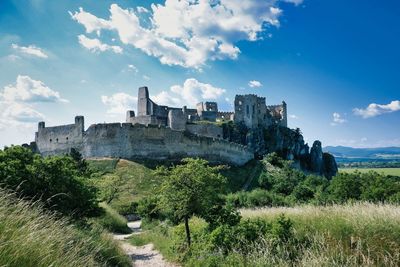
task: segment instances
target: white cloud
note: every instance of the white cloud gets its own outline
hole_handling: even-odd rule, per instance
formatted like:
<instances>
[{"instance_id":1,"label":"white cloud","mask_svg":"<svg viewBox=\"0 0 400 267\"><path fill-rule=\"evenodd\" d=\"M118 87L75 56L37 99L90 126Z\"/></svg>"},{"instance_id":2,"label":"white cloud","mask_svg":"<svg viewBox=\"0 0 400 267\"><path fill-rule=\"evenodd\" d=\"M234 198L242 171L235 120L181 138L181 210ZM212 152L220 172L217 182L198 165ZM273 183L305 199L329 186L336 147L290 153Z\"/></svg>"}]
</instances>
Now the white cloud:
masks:
<instances>
[{"instance_id":1,"label":"white cloud","mask_svg":"<svg viewBox=\"0 0 400 267\"><path fill-rule=\"evenodd\" d=\"M39 121L44 119L44 115L37 111L31 106L23 103L15 103L15 102L8 105L6 106L2 114L3 120L8 120L12 123L14 121L25 123L35 123Z\"/></svg>"},{"instance_id":2,"label":"white cloud","mask_svg":"<svg viewBox=\"0 0 400 267\"><path fill-rule=\"evenodd\" d=\"M298 116L294 114L290 114L289 117L289 118L294 119L299 119L299 117Z\"/></svg>"},{"instance_id":3,"label":"white cloud","mask_svg":"<svg viewBox=\"0 0 400 267\"><path fill-rule=\"evenodd\" d=\"M341 115L340 113L335 112L331 115L333 116L333 121L331 122L331 126L335 126L339 124L343 124L343 123L347 122Z\"/></svg>"},{"instance_id":4,"label":"white cloud","mask_svg":"<svg viewBox=\"0 0 400 267\"><path fill-rule=\"evenodd\" d=\"M302 2L303 4L303 0L284 0L284 2L292 3L296 5L296 6L301 4Z\"/></svg>"},{"instance_id":5,"label":"white cloud","mask_svg":"<svg viewBox=\"0 0 400 267\"><path fill-rule=\"evenodd\" d=\"M251 80L250 82L249 80L248 86L252 88L257 88L262 86L262 83L256 80Z\"/></svg>"},{"instance_id":6,"label":"white cloud","mask_svg":"<svg viewBox=\"0 0 400 267\"><path fill-rule=\"evenodd\" d=\"M26 47L17 45L18 44L12 44L11 46L12 48L20 53L41 58L48 58L48 55L44 53L44 51L40 48L33 45L30 45Z\"/></svg>"},{"instance_id":7,"label":"white cloud","mask_svg":"<svg viewBox=\"0 0 400 267\"><path fill-rule=\"evenodd\" d=\"M86 30L86 33L89 33L96 32L99 37L100 35L100 30L105 29L112 29L110 22L106 20L97 17L87 12L83 11L84 10L80 6L79 11L80 12L75 12L73 15L70 11L69 13L72 18L85 26Z\"/></svg>"},{"instance_id":8,"label":"white cloud","mask_svg":"<svg viewBox=\"0 0 400 267\"><path fill-rule=\"evenodd\" d=\"M145 75L143 75L142 78L147 81L149 81L151 78L149 76Z\"/></svg>"},{"instance_id":9,"label":"white cloud","mask_svg":"<svg viewBox=\"0 0 400 267\"><path fill-rule=\"evenodd\" d=\"M99 39L95 38L92 39L87 37L84 35L79 35L78 38L79 42L82 46L86 48L92 52L103 52L109 50L114 52L115 53L121 54L123 51L123 49L119 46L113 46L102 43Z\"/></svg>"},{"instance_id":10,"label":"white cloud","mask_svg":"<svg viewBox=\"0 0 400 267\"><path fill-rule=\"evenodd\" d=\"M128 67L129 70L134 72L137 73L138 73L139 70L138 69L135 65L131 64L129 64Z\"/></svg>"},{"instance_id":11,"label":"white cloud","mask_svg":"<svg viewBox=\"0 0 400 267\"><path fill-rule=\"evenodd\" d=\"M360 116L364 118L369 118L373 117L387 113L391 113L400 110L400 101L398 100L394 100L396 101L392 101L388 104L377 104L373 103L368 105L368 107L364 109L360 108L354 108L353 111L354 114Z\"/></svg>"},{"instance_id":12,"label":"white cloud","mask_svg":"<svg viewBox=\"0 0 400 267\"><path fill-rule=\"evenodd\" d=\"M136 109L137 103L137 97L121 92L114 94L110 96L101 96L102 103L109 107L108 108L107 113L113 115L121 114L125 114L126 110Z\"/></svg>"},{"instance_id":13,"label":"white cloud","mask_svg":"<svg viewBox=\"0 0 400 267\"><path fill-rule=\"evenodd\" d=\"M202 83L197 80L193 78L190 78L185 81L183 85L174 85L170 87L170 91L163 91L151 98L158 104L174 106L180 107L186 105L190 107L195 107L196 104L202 101L211 100L223 99L223 96L226 91L225 89L219 88L207 83Z\"/></svg>"},{"instance_id":14,"label":"white cloud","mask_svg":"<svg viewBox=\"0 0 400 267\"><path fill-rule=\"evenodd\" d=\"M282 14L279 4L282 0L270 0L266 1L254 0L228 0L210 1L200 0L196 1L190 0L166 0L164 4L151 4L150 23L141 23L138 13L146 12L142 6L135 9L124 9L114 3L110 7L110 19L102 19L79 8L78 12L70 13L72 19L83 25L88 33L96 32L99 37L101 30L111 30L117 32L122 43L131 45L149 55L158 58L162 64L171 65L178 65L183 67L200 69L209 60L226 59L224 58L236 59L241 50L234 44L242 40L254 41L259 40L269 26L279 26L279 18ZM299 0L285 0L298 5Z\"/></svg>"},{"instance_id":15,"label":"white cloud","mask_svg":"<svg viewBox=\"0 0 400 267\"><path fill-rule=\"evenodd\" d=\"M59 92L52 90L41 81L32 79L28 76L18 75L15 84L6 85L1 93L0 91L0 99L7 102L62 102L69 102L60 96Z\"/></svg>"},{"instance_id":16,"label":"white cloud","mask_svg":"<svg viewBox=\"0 0 400 267\"><path fill-rule=\"evenodd\" d=\"M37 80L34 80L28 76L18 75L15 84L11 84L4 87L2 91L0 91L0 128L15 127L29 127L46 117L44 115L35 109L35 104L42 102L69 102L61 97L59 93L51 89L42 82Z\"/></svg>"}]
</instances>

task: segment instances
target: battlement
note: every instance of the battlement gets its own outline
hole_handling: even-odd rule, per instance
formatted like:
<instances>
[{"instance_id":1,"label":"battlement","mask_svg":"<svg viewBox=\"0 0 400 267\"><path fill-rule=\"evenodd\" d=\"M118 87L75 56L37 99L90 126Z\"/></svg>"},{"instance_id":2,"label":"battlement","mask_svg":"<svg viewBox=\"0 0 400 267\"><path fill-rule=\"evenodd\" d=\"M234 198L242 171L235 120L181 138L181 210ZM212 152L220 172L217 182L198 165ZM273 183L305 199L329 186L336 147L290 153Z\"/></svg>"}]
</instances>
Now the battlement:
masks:
<instances>
[{"instance_id":1,"label":"battlement","mask_svg":"<svg viewBox=\"0 0 400 267\"><path fill-rule=\"evenodd\" d=\"M181 108L158 105L150 99L148 87L140 87L138 91L138 98L137 113L131 109L126 112L126 123L104 123L92 124L85 132L83 116L76 116L74 124L46 127L45 122L40 122L35 136L36 150L43 155L53 155L69 153L72 147L81 152L84 157L111 157L133 159L180 159L184 157L201 157L213 162L218 162L242 165L254 157L253 144L249 141L249 147L224 140L223 128L214 122L218 120L232 120L238 123L244 123L248 129L255 129L259 127L267 127L274 124L287 126L287 107L285 101L280 105L266 105L266 98L254 94L240 95L235 96L234 111L219 111L217 102L202 102L197 104L195 109L185 106ZM212 123L192 123L197 121L209 121Z\"/></svg>"}]
</instances>

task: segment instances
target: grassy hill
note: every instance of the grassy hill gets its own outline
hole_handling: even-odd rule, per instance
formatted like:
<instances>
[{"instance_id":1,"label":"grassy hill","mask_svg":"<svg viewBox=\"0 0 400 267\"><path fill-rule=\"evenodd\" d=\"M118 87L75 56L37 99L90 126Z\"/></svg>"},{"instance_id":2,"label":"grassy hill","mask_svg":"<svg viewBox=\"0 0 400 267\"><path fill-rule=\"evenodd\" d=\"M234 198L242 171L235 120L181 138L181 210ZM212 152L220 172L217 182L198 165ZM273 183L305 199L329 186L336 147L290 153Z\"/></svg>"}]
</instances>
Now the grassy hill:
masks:
<instances>
[{"instance_id":1,"label":"grassy hill","mask_svg":"<svg viewBox=\"0 0 400 267\"><path fill-rule=\"evenodd\" d=\"M27 267L32 266L69 266L73 267L78 266L130 266L130 261L111 238L107 234L92 230L91 231L80 229L70 224L67 220L58 218L53 214L45 211L36 203L32 203L18 199L0 188L0 266L22 266Z\"/></svg>"},{"instance_id":2,"label":"grassy hill","mask_svg":"<svg viewBox=\"0 0 400 267\"><path fill-rule=\"evenodd\" d=\"M122 160L110 159L103 159L99 160L88 160L89 166L92 170L96 171L95 180L97 180L97 186L108 190L113 189L117 192L112 200L108 204L122 214L129 213L130 205L145 197L156 193L161 182L154 174L155 167L154 164L146 164L120 159Z\"/></svg>"},{"instance_id":3,"label":"grassy hill","mask_svg":"<svg viewBox=\"0 0 400 267\"><path fill-rule=\"evenodd\" d=\"M145 197L156 194L162 181L154 174L157 164L156 162L137 162L120 159L105 159L96 159L88 160L89 166L92 170L96 172L95 179L97 182L98 187L113 188L118 192L109 204L113 208L122 214L129 213L130 205ZM241 167L227 167L221 172L227 179L228 183L227 188L227 192L234 192L242 190L246 185L249 190L255 186L262 169L262 164L258 161L254 160Z\"/></svg>"}]
</instances>

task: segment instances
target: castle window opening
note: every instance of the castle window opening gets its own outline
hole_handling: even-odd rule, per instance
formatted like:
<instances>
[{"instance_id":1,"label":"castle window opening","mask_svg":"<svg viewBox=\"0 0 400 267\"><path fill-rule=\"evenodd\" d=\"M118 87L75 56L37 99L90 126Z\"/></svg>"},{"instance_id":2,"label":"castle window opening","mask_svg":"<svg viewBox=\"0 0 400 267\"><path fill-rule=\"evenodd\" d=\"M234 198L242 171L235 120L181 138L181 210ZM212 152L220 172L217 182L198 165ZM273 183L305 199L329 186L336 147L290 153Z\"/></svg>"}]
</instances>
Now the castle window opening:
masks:
<instances>
[{"instance_id":1,"label":"castle window opening","mask_svg":"<svg viewBox=\"0 0 400 267\"><path fill-rule=\"evenodd\" d=\"M241 105L242 105L242 101L239 101L238 104Z\"/></svg>"},{"instance_id":2,"label":"castle window opening","mask_svg":"<svg viewBox=\"0 0 400 267\"><path fill-rule=\"evenodd\" d=\"M52 139L48 140L51 142L52 142Z\"/></svg>"},{"instance_id":3,"label":"castle window opening","mask_svg":"<svg viewBox=\"0 0 400 267\"><path fill-rule=\"evenodd\" d=\"M253 105L252 108L252 113L255 114L255 105Z\"/></svg>"},{"instance_id":4,"label":"castle window opening","mask_svg":"<svg viewBox=\"0 0 400 267\"><path fill-rule=\"evenodd\" d=\"M56 138L56 142L58 142L58 138Z\"/></svg>"},{"instance_id":5,"label":"castle window opening","mask_svg":"<svg viewBox=\"0 0 400 267\"><path fill-rule=\"evenodd\" d=\"M248 117L249 115L249 105L246 105L246 113Z\"/></svg>"},{"instance_id":6,"label":"castle window opening","mask_svg":"<svg viewBox=\"0 0 400 267\"><path fill-rule=\"evenodd\" d=\"M67 136L66 138L67 142L69 138Z\"/></svg>"}]
</instances>

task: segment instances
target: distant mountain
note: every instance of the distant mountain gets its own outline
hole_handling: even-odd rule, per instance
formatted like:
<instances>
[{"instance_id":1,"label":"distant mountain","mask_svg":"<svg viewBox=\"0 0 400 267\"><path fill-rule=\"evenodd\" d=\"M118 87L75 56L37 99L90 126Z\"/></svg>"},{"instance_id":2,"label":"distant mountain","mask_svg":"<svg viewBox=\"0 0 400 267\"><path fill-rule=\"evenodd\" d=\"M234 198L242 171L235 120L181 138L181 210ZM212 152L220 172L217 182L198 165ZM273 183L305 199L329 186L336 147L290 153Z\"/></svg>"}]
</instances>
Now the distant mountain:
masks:
<instances>
[{"instance_id":1,"label":"distant mountain","mask_svg":"<svg viewBox=\"0 0 400 267\"><path fill-rule=\"evenodd\" d=\"M400 159L400 147L394 147L372 148L356 148L340 146L328 146L323 148L323 152L328 152L332 154L337 158L354 158L375 159Z\"/></svg>"}]
</instances>

